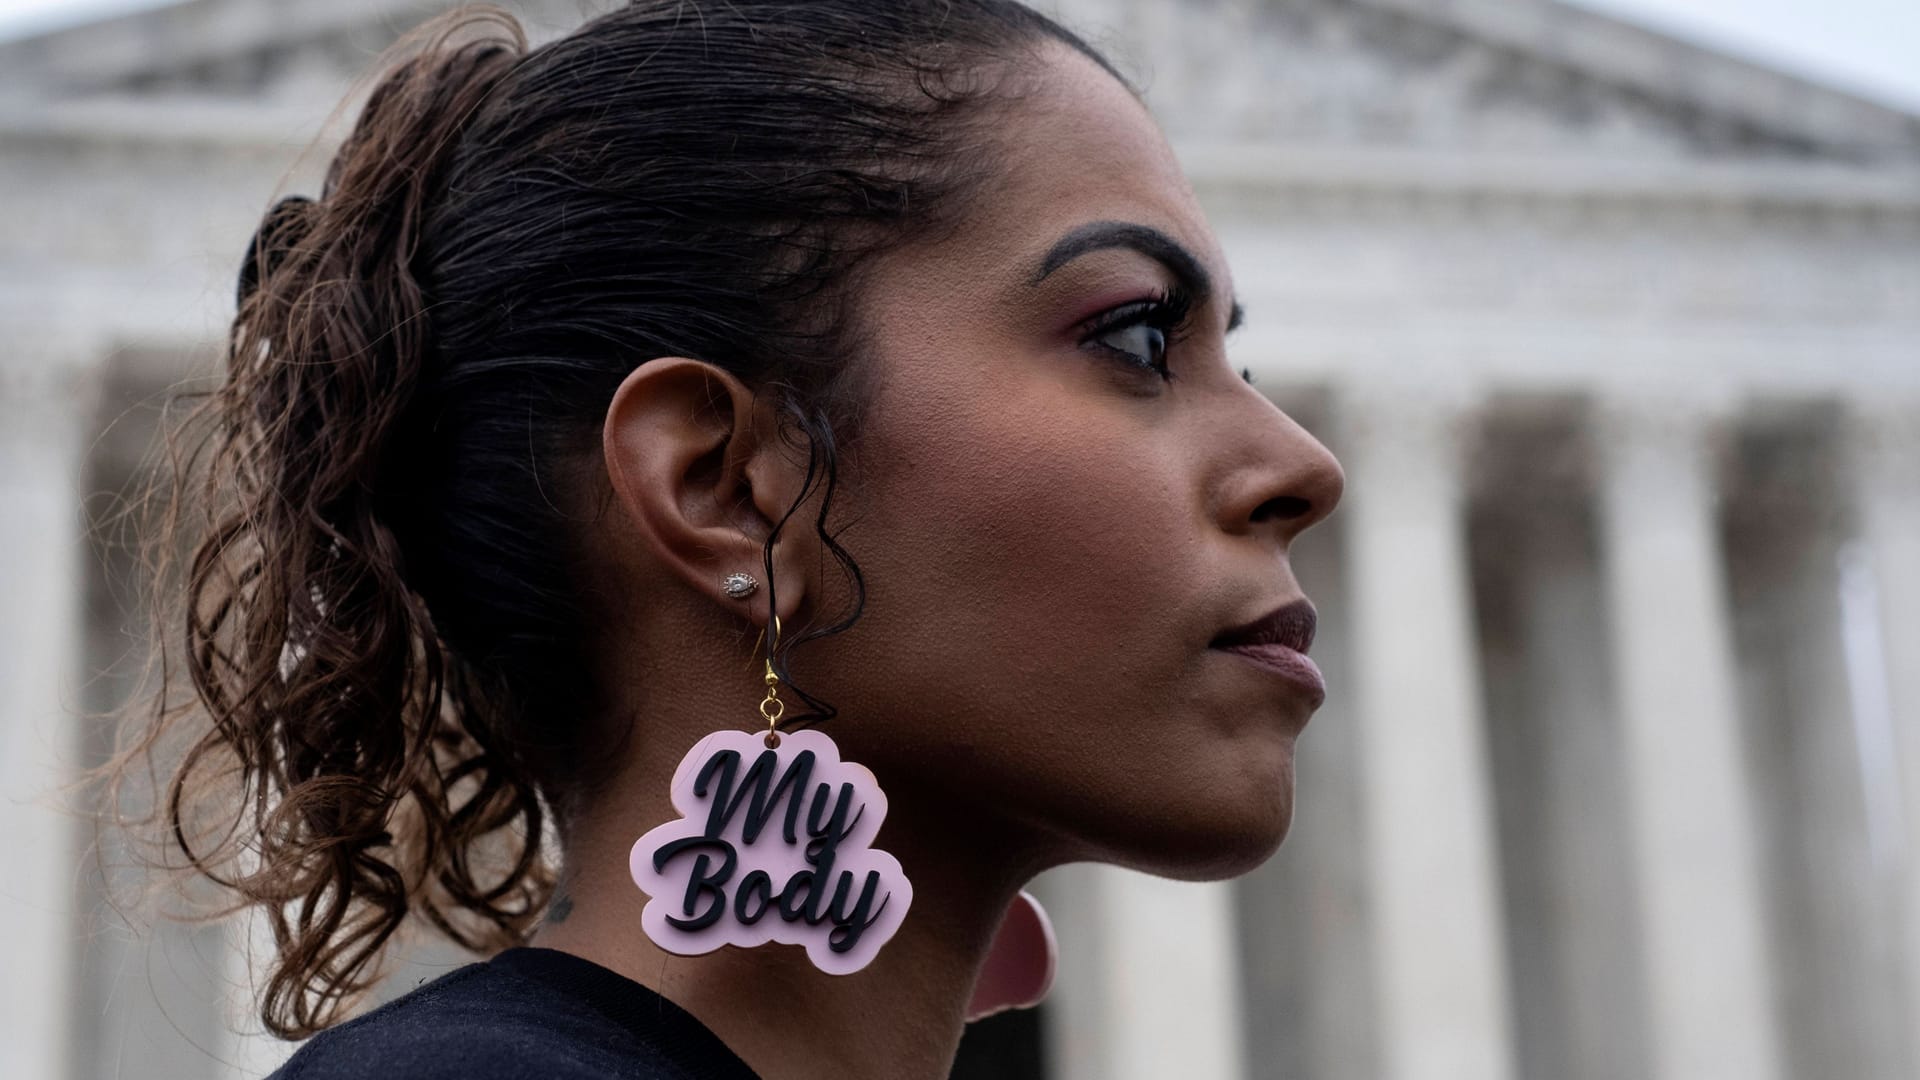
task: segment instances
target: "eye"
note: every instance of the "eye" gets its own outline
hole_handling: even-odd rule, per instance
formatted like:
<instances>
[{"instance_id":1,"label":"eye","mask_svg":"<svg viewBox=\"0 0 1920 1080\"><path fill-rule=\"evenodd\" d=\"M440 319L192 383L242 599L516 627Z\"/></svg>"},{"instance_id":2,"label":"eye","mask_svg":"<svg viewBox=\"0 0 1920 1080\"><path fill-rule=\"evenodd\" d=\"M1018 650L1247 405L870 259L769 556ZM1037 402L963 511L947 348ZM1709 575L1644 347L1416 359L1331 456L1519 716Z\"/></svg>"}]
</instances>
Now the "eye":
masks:
<instances>
[{"instance_id":1,"label":"eye","mask_svg":"<svg viewBox=\"0 0 1920 1080\"><path fill-rule=\"evenodd\" d=\"M1088 323L1081 345L1095 347L1133 366L1154 372L1170 383L1175 377L1165 362L1166 352L1179 338L1176 331L1184 322L1191 308L1191 299L1180 290L1170 290L1147 300L1130 303L1102 314Z\"/></svg>"},{"instance_id":2,"label":"eye","mask_svg":"<svg viewBox=\"0 0 1920 1080\"><path fill-rule=\"evenodd\" d=\"M1107 331L1096 339L1131 362L1162 374L1163 378L1171 379L1172 375L1164 361L1167 343L1165 330L1145 322L1138 323Z\"/></svg>"}]
</instances>

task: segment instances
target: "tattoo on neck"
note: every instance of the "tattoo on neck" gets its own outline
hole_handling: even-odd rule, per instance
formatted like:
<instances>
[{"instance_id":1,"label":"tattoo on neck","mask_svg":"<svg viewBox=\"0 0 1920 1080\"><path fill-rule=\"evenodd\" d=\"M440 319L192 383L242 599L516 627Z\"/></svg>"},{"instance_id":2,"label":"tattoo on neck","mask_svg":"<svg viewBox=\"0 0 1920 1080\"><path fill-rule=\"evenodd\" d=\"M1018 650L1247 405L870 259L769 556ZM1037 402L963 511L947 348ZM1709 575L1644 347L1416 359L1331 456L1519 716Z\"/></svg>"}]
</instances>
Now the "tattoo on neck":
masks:
<instances>
[{"instance_id":1,"label":"tattoo on neck","mask_svg":"<svg viewBox=\"0 0 1920 1080\"><path fill-rule=\"evenodd\" d=\"M549 910L546 917L546 922L550 924L556 924L566 921L573 909L573 901L570 895L563 891L556 893L550 903Z\"/></svg>"}]
</instances>

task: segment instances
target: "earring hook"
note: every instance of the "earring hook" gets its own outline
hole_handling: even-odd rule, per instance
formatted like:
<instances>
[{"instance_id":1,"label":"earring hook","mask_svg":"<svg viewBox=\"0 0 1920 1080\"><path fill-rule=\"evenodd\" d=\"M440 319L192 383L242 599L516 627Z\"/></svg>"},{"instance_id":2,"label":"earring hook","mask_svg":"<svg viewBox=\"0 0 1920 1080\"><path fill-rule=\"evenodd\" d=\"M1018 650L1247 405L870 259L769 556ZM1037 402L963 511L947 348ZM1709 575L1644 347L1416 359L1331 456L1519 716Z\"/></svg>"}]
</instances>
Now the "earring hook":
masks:
<instances>
[{"instance_id":1,"label":"earring hook","mask_svg":"<svg viewBox=\"0 0 1920 1080\"><path fill-rule=\"evenodd\" d=\"M767 690L766 696L760 704L760 711L767 724L765 743L769 748L778 747L780 740L777 730L778 722L784 712L784 703L777 698L777 690L779 679L772 666L771 659L780 634L780 624L777 614L772 614L771 621L773 632L766 658L764 680ZM756 644L756 651L760 640L768 638L764 627Z\"/></svg>"}]
</instances>

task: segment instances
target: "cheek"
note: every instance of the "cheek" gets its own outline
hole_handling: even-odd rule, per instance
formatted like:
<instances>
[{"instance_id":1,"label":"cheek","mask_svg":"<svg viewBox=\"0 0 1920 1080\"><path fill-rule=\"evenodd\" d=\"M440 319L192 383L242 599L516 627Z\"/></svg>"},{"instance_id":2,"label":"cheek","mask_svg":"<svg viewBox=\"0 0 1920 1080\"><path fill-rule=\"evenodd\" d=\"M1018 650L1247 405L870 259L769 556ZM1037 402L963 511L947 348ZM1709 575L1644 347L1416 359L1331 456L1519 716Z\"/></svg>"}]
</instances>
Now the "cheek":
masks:
<instances>
[{"instance_id":1,"label":"cheek","mask_svg":"<svg viewBox=\"0 0 1920 1080\"><path fill-rule=\"evenodd\" d=\"M888 543L918 559L913 581L895 583L930 608L925 614L963 635L975 660L1002 674L1021 671L1061 689L1041 692L1047 698L1116 675L1144 650L1166 655L1176 644L1167 614L1192 611L1191 580L1201 538L1189 509L1195 500L1179 456L1151 443L1151 429L1123 405L1089 399L1085 387L1056 389L1039 379L1036 386L977 397L990 407L940 410L901 434L885 488Z\"/></svg>"},{"instance_id":2,"label":"cheek","mask_svg":"<svg viewBox=\"0 0 1920 1080\"><path fill-rule=\"evenodd\" d=\"M1218 585L1203 561L1209 551L1193 460L1154 426L1151 401L1098 397L1086 378L1071 385L1034 377L1021 384L896 400L873 414L888 417L862 437L874 464L863 469L858 523L846 541L868 575L868 606L847 644L866 661L861 700L880 716L913 715L906 742L882 749L931 789L963 775L968 794L1058 825L1073 814L1099 815L1116 828L1150 813L1163 814L1198 777L1218 775L1216 755L1239 714L1227 717L1200 670Z\"/></svg>"}]
</instances>

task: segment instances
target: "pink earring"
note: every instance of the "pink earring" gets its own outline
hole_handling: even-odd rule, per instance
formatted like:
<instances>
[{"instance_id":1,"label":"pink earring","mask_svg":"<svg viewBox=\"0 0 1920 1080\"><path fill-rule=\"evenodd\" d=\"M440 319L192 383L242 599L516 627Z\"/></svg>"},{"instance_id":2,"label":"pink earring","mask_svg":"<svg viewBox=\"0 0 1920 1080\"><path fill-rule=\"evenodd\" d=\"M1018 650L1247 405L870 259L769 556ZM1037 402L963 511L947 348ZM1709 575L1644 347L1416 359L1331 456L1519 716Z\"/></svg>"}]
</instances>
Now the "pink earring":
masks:
<instances>
[{"instance_id":1,"label":"pink earring","mask_svg":"<svg viewBox=\"0 0 1920 1080\"><path fill-rule=\"evenodd\" d=\"M817 730L777 731L783 711L769 645L764 676L766 695L760 706L765 731L719 730L697 741L677 768L671 786L671 802L680 816L645 833L630 849L630 873L637 887L651 898L640 916L643 929L660 948L679 955L700 955L726 945L749 947L776 942L803 946L814 965L828 974L850 974L864 968L898 929L912 901L912 887L893 855L871 846L885 817L888 802L870 769L842 759L832 738ZM746 596L758 584L738 573L726 582L729 595ZM773 615L773 639L776 644L781 626Z\"/></svg>"}]
</instances>

